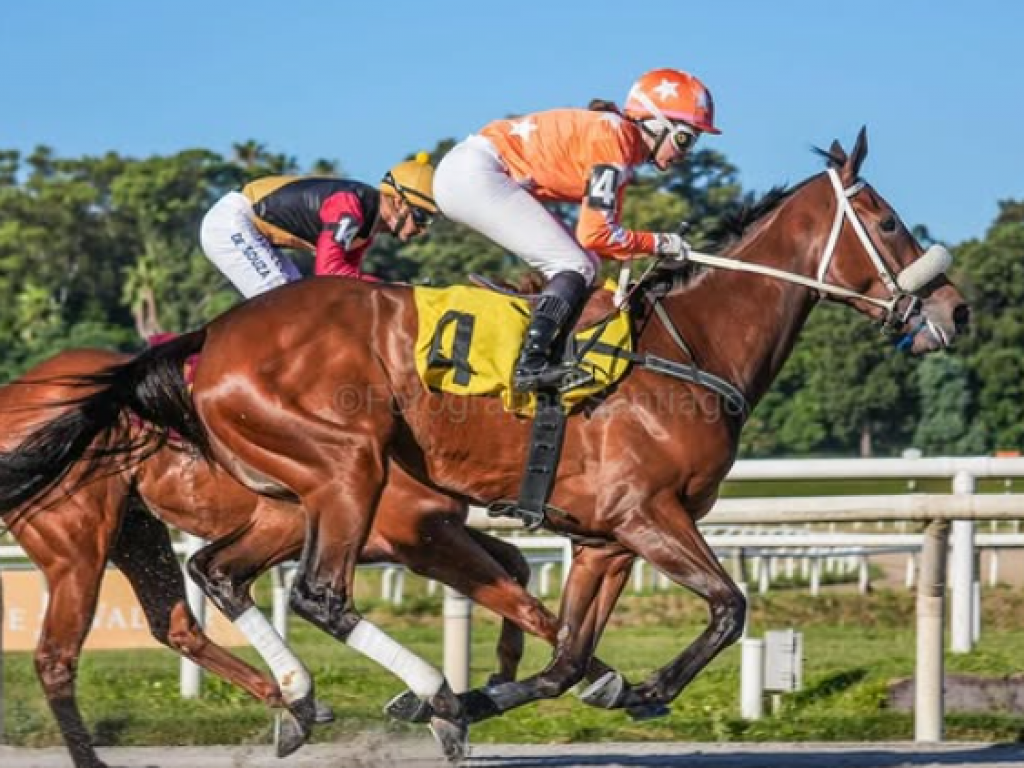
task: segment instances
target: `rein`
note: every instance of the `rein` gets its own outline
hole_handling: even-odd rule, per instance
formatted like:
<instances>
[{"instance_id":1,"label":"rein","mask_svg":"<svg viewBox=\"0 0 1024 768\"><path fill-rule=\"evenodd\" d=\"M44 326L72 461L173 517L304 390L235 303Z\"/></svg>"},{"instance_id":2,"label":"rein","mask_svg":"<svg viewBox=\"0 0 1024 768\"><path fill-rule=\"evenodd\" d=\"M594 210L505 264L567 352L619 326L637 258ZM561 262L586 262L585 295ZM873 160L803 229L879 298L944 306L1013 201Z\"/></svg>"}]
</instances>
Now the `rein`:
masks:
<instances>
[{"instance_id":1,"label":"rein","mask_svg":"<svg viewBox=\"0 0 1024 768\"><path fill-rule=\"evenodd\" d=\"M943 245L933 245L913 264L894 276L871 240L850 201L867 185L860 179L845 189L835 168L828 168L827 172L837 201L837 209L815 278L764 265L693 251L687 252L687 260L714 268L756 274L808 288L823 296L860 300L885 311L884 328L905 323L920 307L921 299L915 292L946 271L953 259ZM627 305L636 291L641 290L652 305L654 312L675 344L690 363L683 363L654 355L617 352L633 362L654 372L704 387L723 397L730 405L734 414L746 419L750 412L749 403L741 391L729 381L700 369L695 356L662 304L661 297L644 288L655 269L665 260L661 257L627 290L623 290L629 276L621 277L615 303L619 307ZM848 220L889 294L886 299L870 296L826 281L843 225ZM611 350L596 340L601 336L597 330L585 349L597 348L606 354ZM905 299L910 299L903 313L898 314L898 305ZM606 325L612 313L601 322Z\"/></svg>"}]
</instances>

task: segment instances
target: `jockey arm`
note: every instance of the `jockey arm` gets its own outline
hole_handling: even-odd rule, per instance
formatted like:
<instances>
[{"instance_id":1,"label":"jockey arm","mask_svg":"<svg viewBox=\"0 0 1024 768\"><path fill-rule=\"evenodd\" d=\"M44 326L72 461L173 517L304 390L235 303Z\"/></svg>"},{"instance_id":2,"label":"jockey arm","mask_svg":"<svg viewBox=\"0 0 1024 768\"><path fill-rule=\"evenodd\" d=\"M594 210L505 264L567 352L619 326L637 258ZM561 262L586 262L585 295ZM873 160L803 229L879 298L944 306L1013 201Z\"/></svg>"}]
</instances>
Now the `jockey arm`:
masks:
<instances>
[{"instance_id":1,"label":"jockey arm","mask_svg":"<svg viewBox=\"0 0 1024 768\"><path fill-rule=\"evenodd\" d=\"M592 166L582 201L576 234L581 246L605 258L627 259L638 254L654 254L657 248L657 237L655 233L634 231L624 228L621 223L621 213L625 189L632 175L632 169L620 163L599 163Z\"/></svg>"},{"instance_id":2,"label":"jockey arm","mask_svg":"<svg viewBox=\"0 0 1024 768\"><path fill-rule=\"evenodd\" d=\"M351 192L339 192L327 198L321 207L320 216L323 226L316 243L315 262L315 274L347 277L375 282L378 278L362 273L360 266L373 238L359 241L358 234L364 225L364 215L359 198Z\"/></svg>"}]
</instances>

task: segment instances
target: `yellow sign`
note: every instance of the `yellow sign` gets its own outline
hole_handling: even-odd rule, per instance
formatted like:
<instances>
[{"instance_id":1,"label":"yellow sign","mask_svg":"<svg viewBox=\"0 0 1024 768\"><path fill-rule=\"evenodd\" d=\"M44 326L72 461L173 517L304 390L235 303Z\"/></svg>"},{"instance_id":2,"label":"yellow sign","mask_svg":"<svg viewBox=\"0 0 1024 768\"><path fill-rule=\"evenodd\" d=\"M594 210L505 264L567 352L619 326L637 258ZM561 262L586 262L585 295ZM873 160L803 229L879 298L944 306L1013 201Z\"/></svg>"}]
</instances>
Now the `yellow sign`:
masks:
<instances>
[{"instance_id":1,"label":"yellow sign","mask_svg":"<svg viewBox=\"0 0 1024 768\"><path fill-rule=\"evenodd\" d=\"M85 645L85 649L124 649L164 647L151 635L145 615L124 575L117 570L108 570L103 582L92 626ZM2 650L7 651L21 651L34 650L39 636L48 598L45 581L41 573L35 570L1 571L3 601ZM207 635L218 644L236 646L247 644L245 638L211 605L207 603Z\"/></svg>"}]
</instances>

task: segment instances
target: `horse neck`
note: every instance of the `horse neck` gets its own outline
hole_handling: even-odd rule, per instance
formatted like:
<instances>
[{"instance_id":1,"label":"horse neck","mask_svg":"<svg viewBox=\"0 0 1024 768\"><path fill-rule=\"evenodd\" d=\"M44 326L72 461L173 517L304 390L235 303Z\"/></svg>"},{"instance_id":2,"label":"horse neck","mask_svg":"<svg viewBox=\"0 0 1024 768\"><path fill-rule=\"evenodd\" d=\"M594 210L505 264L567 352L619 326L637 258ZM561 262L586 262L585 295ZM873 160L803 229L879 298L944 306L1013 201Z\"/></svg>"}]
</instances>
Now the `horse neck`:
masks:
<instances>
[{"instance_id":1,"label":"horse neck","mask_svg":"<svg viewBox=\"0 0 1024 768\"><path fill-rule=\"evenodd\" d=\"M714 268L690 288L673 293L663 300L668 313L691 348L700 368L724 378L739 388L752 406L764 395L788 358L816 300L814 292L807 288L770 277ZM788 226L798 212L797 194L810 194L810 189L797 191L726 254L737 260L766 265L797 274L814 276L825 235L807 235L807 225ZM656 342L660 352L675 347L666 334ZM833 207L821 215L832 215ZM821 226L811 227L818 233Z\"/></svg>"}]
</instances>

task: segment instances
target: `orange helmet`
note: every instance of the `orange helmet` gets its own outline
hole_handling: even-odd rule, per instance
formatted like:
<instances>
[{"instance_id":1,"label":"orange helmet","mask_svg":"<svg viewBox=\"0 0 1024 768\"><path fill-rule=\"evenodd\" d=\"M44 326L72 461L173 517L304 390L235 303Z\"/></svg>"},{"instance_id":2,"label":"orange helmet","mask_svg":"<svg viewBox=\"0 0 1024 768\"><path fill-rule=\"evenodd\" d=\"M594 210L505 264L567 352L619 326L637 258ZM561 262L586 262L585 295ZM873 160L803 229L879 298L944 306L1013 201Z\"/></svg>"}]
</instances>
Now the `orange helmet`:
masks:
<instances>
[{"instance_id":1,"label":"orange helmet","mask_svg":"<svg viewBox=\"0 0 1024 768\"><path fill-rule=\"evenodd\" d=\"M664 68L652 70L641 76L632 87L625 103L624 112L628 117L639 120L654 119L666 124L666 128L671 130L670 121L682 121L703 132L714 134L722 133L714 124L714 106L711 94L699 79L682 71Z\"/></svg>"}]
</instances>

